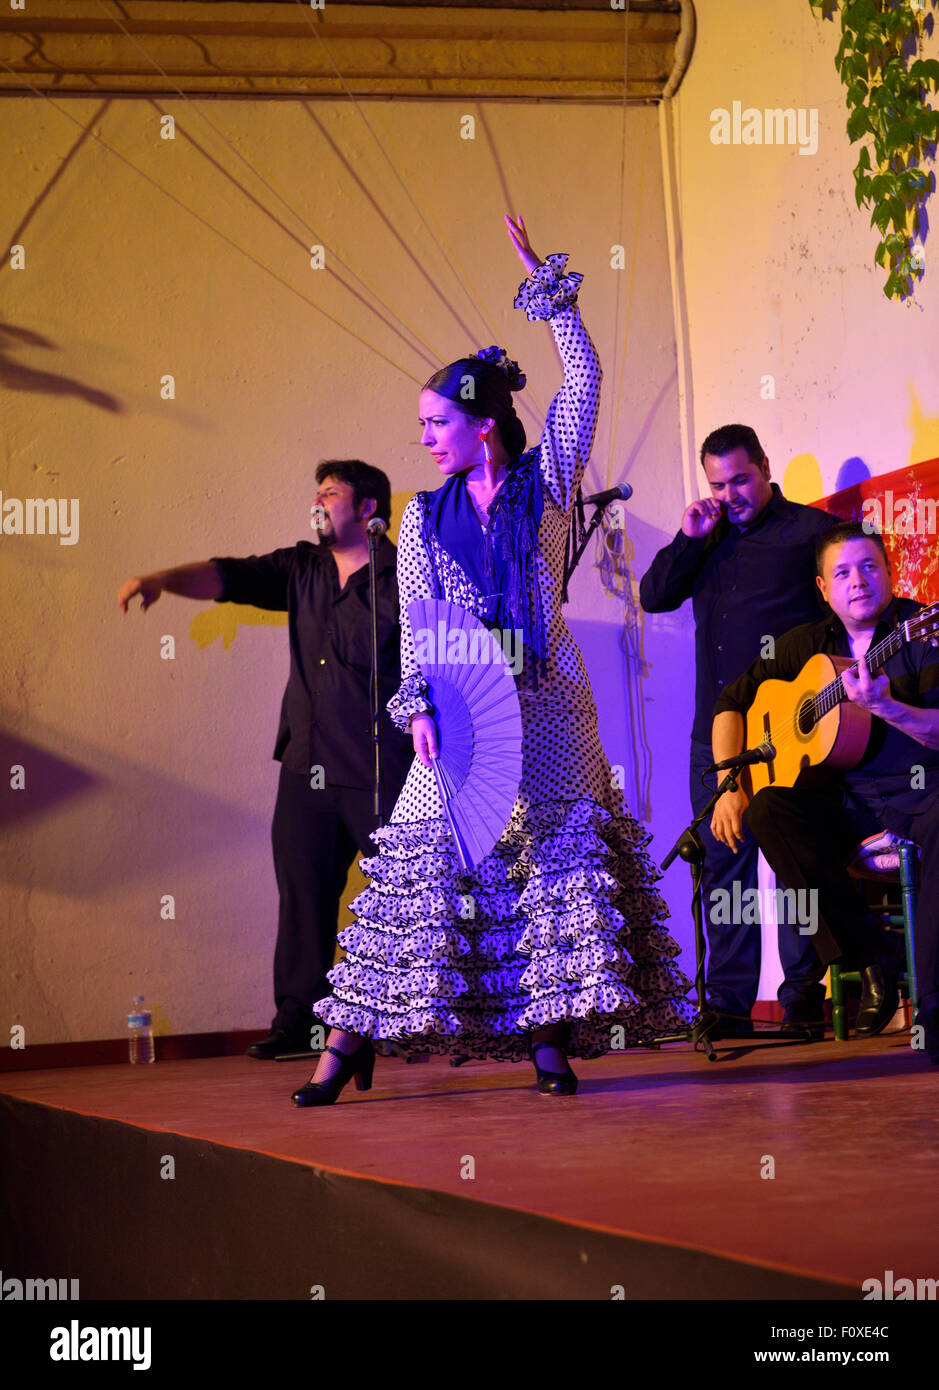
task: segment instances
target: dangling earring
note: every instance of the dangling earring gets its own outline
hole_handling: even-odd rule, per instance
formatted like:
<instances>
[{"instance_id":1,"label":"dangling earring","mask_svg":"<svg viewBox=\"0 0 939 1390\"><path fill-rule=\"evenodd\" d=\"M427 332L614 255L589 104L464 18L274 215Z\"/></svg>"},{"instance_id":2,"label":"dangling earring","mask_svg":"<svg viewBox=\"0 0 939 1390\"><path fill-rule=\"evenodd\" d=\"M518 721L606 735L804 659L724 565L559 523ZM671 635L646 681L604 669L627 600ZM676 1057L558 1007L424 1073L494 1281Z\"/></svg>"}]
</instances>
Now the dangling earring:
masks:
<instances>
[{"instance_id":1,"label":"dangling earring","mask_svg":"<svg viewBox=\"0 0 939 1390\"><path fill-rule=\"evenodd\" d=\"M479 433L478 437L484 446L485 459L487 464L491 463L491 453L487 441L487 437L486 433Z\"/></svg>"}]
</instances>

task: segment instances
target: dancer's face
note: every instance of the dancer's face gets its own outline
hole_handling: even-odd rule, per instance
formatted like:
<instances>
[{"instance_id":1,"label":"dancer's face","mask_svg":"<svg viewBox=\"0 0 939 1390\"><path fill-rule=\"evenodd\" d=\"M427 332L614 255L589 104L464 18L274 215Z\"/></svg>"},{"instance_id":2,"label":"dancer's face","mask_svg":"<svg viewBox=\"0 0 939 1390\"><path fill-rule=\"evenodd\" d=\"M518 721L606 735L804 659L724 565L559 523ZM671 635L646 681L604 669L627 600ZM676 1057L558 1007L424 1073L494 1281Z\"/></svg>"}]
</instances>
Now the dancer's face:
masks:
<instances>
[{"instance_id":1,"label":"dancer's face","mask_svg":"<svg viewBox=\"0 0 939 1390\"><path fill-rule=\"evenodd\" d=\"M428 448L442 474L448 476L485 464L484 442L479 439L480 433L491 433L494 423L492 419L477 420L466 415L452 401L426 388L420 395L419 406L422 430L421 443Z\"/></svg>"}]
</instances>

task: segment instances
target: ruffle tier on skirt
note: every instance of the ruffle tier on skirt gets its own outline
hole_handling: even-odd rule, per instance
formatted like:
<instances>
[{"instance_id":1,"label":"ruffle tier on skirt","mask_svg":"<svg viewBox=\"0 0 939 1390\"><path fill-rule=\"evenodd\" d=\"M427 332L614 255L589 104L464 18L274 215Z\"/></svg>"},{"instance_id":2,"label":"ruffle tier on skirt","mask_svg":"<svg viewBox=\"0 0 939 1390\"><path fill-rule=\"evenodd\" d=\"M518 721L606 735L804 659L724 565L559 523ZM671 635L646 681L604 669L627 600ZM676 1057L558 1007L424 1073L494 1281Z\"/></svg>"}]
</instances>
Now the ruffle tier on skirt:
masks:
<instances>
[{"instance_id":1,"label":"ruffle tier on skirt","mask_svg":"<svg viewBox=\"0 0 939 1390\"><path fill-rule=\"evenodd\" d=\"M378 1038L408 1042L417 1050L505 1060L527 1059L530 1030L564 1020L570 1024L569 1056L589 1059L686 1027L694 1012L684 999L691 982L672 964L680 949L663 925L669 909L653 886L659 875L645 850L650 835L630 816L614 815L590 799L542 801L517 812L491 854L470 875L461 870L445 820L392 822L372 833L380 852L360 864L371 883L350 905L357 921L338 936L346 955L328 974L335 994L313 1004L313 1012L330 1025Z\"/></svg>"}]
</instances>

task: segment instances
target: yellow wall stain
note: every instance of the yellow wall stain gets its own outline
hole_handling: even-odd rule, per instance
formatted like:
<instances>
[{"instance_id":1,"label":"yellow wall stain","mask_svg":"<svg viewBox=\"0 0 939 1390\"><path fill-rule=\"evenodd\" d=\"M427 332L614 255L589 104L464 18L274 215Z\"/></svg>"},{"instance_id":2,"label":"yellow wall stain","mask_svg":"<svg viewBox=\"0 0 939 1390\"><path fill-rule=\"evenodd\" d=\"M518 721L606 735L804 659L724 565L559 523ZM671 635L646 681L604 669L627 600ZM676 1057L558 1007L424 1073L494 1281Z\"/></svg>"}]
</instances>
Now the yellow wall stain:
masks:
<instances>
[{"instance_id":1,"label":"yellow wall stain","mask_svg":"<svg viewBox=\"0 0 939 1390\"><path fill-rule=\"evenodd\" d=\"M816 501L825 494L820 467L815 455L807 453L794 456L785 469L782 490L787 499L794 502L807 505Z\"/></svg>"}]
</instances>

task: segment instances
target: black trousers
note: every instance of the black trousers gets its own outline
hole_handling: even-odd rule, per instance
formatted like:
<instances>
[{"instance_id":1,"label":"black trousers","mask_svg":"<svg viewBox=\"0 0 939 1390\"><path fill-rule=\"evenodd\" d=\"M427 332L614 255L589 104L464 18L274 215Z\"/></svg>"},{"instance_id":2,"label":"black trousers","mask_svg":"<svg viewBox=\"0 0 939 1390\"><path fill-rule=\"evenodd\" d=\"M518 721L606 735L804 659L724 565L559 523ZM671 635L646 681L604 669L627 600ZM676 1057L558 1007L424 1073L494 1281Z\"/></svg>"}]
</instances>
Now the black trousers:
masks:
<instances>
[{"instance_id":1,"label":"black trousers","mask_svg":"<svg viewBox=\"0 0 939 1390\"><path fill-rule=\"evenodd\" d=\"M717 893L732 894L737 883L741 894L758 888L758 844L749 832L736 854L712 836L709 817L698 828L705 847L702 881L702 908L708 947L706 981L708 1006L716 1011L747 1018L756 1001L761 969L762 932L760 922L716 921L712 909ZM816 1005L820 1015L825 991L817 982L817 957L809 936L801 936L780 917L777 930L778 953L785 977L778 989L779 1002L787 1009L794 1005ZM701 812L717 788L716 776L705 771L714 759L710 745L692 739L690 773L691 800L695 815Z\"/></svg>"},{"instance_id":2,"label":"black trousers","mask_svg":"<svg viewBox=\"0 0 939 1390\"><path fill-rule=\"evenodd\" d=\"M886 808L881 801L835 784L829 787L764 788L753 798L744 817L770 865L788 887L817 892L818 931L811 937L819 957L820 975L833 960L855 969L879 960L883 934L866 909L858 881L849 876L846 866L861 840L886 827L920 845L919 885L914 929L918 1006L925 1009L939 1002L939 972L937 968L937 943L939 939L939 795L926 793L916 813Z\"/></svg>"},{"instance_id":3,"label":"black trousers","mask_svg":"<svg viewBox=\"0 0 939 1390\"><path fill-rule=\"evenodd\" d=\"M309 776L281 768L272 827L273 858L279 893L278 931L274 959L274 989L276 1012L272 1026L292 1032L307 1032L313 1021L311 1003L332 993L327 973L334 961L339 906L349 870L358 850L368 857L378 852L369 835L379 824L373 810L373 791L338 787L311 788ZM386 820L395 801L384 793Z\"/></svg>"}]
</instances>

